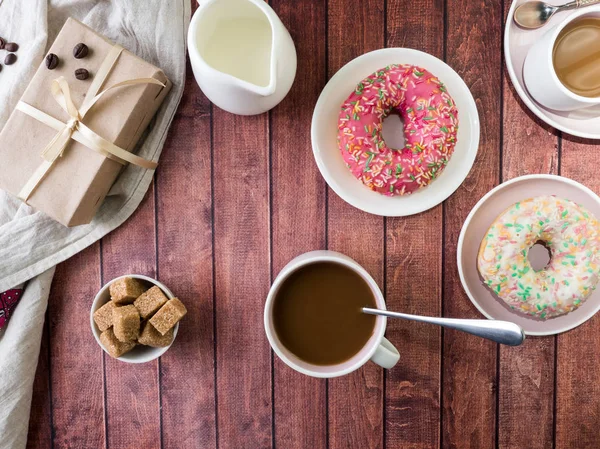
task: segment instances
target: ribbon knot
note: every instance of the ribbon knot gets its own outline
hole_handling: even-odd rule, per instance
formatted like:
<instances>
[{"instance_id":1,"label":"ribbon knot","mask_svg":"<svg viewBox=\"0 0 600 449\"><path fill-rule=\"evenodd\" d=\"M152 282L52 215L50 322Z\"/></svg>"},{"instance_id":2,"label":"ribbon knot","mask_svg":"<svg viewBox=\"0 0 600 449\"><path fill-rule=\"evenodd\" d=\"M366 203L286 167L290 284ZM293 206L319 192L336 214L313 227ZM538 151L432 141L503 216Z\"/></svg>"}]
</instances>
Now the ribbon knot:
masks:
<instances>
[{"instance_id":1,"label":"ribbon knot","mask_svg":"<svg viewBox=\"0 0 600 449\"><path fill-rule=\"evenodd\" d=\"M80 120L79 118L70 118L67 122L63 131L59 132L54 138L41 153L42 157L47 161L51 163L55 161L58 158L62 156L73 134L78 128Z\"/></svg>"},{"instance_id":2,"label":"ribbon knot","mask_svg":"<svg viewBox=\"0 0 600 449\"><path fill-rule=\"evenodd\" d=\"M79 122L79 119L76 119L72 118L66 124L69 129L73 132L76 130Z\"/></svg>"},{"instance_id":3,"label":"ribbon knot","mask_svg":"<svg viewBox=\"0 0 600 449\"><path fill-rule=\"evenodd\" d=\"M153 169L157 168L157 163L135 155L105 139L84 124L83 120L87 114L100 99L110 90L126 86L145 84L153 84L165 87L165 84L154 78L137 78L117 83L94 95L100 88L113 66L122 51L122 47L115 45L106 58L85 98L82 106L79 110L73 102L68 82L62 76L52 81L51 90L53 97L70 118L66 123L61 121L30 105L21 101L17 105L17 109L27 114L58 131L54 138L49 142L41 153L44 163L37 169L18 194L19 198L26 202L54 164L63 154L71 139L75 140L92 150L123 165L130 163L148 169Z\"/></svg>"},{"instance_id":4,"label":"ribbon knot","mask_svg":"<svg viewBox=\"0 0 600 449\"><path fill-rule=\"evenodd\" d=\"M62 156L75 131L79 129L82 124L81 121L85 115L97 100L95 98L88 107L81 111L75 106L72 99L69 85L65 78L61 76L53 81L51 87L51 92L54 98L61 107L71 118L65 123L63 128L47 145L41 153L42 158L50 163L54 163L56 159Z\"/></svg>"}]
</instances>

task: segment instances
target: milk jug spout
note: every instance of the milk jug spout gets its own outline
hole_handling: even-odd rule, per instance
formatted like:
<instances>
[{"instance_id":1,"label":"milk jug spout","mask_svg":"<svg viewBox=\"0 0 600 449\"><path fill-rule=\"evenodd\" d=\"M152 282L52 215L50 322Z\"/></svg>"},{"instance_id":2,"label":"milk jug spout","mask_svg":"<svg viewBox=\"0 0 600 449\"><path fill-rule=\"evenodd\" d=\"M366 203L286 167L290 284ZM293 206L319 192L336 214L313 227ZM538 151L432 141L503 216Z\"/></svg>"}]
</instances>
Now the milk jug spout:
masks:
<instances>
[{"instance_id":1,"label":"milk jug spout","mask_svg":"<svg viewBox=\"0 0 600 449\"><path fill-rule=\"evenodd\" d=\"M275 94L277 90L277 86L276 69L275 64L273 61L273 66L271 72L271 76L269 85L264 88L260 88L259 94L263 97L269 97Z\"/></svg>"}]
</instances>

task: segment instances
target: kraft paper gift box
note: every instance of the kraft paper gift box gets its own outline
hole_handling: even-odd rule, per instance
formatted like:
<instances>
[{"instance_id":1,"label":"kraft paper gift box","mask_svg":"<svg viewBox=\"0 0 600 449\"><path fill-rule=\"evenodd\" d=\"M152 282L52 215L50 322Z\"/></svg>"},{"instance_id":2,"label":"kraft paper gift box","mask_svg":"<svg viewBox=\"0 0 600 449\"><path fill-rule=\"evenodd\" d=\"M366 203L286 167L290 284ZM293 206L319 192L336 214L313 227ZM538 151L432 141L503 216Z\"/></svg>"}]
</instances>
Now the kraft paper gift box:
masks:
<instances>
[{"instance_id":1,"label":"kraft paper gift box","mask_svg":"<svg viewBox=\"0 0 600 449\"><path fill-rule=\"evenodd\" d=\"M48 52L59 56L60 62L56 69L50 70L42 62L0 135L0 188L24 200L33 207L44 212L67 227L89 223L92 219L124 165L124 161L109 154L96 151L74 139L82 136L84 126L77 124L72 138L68 138L61 155L47 168L47 154L42 158L42 152L60 132L58 125L54 128L23 111L36 109L68 126L72 117L59 104L51 92L54 80L62 76L68 85L73 103L81 112L86 101L93 97L95 88L100 92L117 83L134 79L153 79L164 85L152 84L146 82L109 89L86 113L81 122L101 138L128 152L132 151L171 87L171 83L160 69L119 47L76 20L68 19ZM89 54L80 60L73 57L73 47L80 42L89 46ZM90 77L83 81L75 78L74 71L82 67L89 71ZM24 192L32 183L36 185L27 198ZM38 183L32 182L41 171L46 173Z\"/></svg>"}]
</instances>

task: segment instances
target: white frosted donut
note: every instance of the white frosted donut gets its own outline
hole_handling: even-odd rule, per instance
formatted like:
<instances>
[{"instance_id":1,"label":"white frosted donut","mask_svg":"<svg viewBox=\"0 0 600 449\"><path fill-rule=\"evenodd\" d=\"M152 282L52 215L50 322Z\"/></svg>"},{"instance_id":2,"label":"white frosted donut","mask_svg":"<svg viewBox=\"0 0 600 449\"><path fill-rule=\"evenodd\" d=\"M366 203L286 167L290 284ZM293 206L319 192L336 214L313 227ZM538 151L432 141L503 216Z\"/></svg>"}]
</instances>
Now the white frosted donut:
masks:
<instances>
[{"instance_id":1,"label":"white frosted donut","mask_svg":"<svg viewBox=\"0 0 600 449\"><path fill-rule=\"evenodd\" d=\"M599 278L600 242L600 225L595 217L587 210L571 201L553 196L540 196L519 202L505 210L492 224L481 243L478 258L478 269L486 285L512 308L543 320L567 313L577 308L585 301L595 288ZM531 266L527 256L530 248L540 241L549 249L551 257L549 264L541 270L535 271Z\"/></svg>"}]
</instances>

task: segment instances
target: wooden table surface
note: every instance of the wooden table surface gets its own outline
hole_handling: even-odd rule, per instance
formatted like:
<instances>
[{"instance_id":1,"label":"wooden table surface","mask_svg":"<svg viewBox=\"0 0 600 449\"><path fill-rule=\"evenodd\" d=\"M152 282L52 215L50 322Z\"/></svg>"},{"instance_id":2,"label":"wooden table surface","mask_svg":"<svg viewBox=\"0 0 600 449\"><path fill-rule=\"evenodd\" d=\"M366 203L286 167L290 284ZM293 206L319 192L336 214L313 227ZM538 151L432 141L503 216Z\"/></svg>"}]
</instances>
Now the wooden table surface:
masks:
<instances>
[{"instance_id":1,"label":"wooden table surface","mask_svg":"<svg viewBox=\"0 0 600 449\"><path fill-rule=\"evenodd\" d=\"M390 319L386 336L401 350L401 363L388 372L370 363L351 375L327 381L301 376L275 358L265 337L262 321L264 301L272 279L292 257L310 250L328 248L352 256L376 278L393 310L452 317L481 317L462 290L456 267L456 245L462 222L478 199L500 182L528 173L555 173L575 179L600 192L598 143L565 136L541 123L525 110L509 81L502 54L503 25L510 0L273 0L269 1L293 36L298 53L298 72L291 93L270 113L252 117L233 116L211 105L188 72L183 99L169 135L154 182L138 211L120 229L56 268L34 391L29 440L30 448L359 448L591 448L600 446L600 316L559 337L530 338L519 348L501 347L473 336ZM443 204L413 217L385 219L361 212L342 201L326 186L313 160L310 138L311 111L327 80L344 64L367 51L392 46L417 48L443 59L463 77L476 99L481 119L481 140L477 160L466 182ZM97 289L115 276L137 272L161 279L184 300L189 311L174 345L160 360L138 366L114 361L100 350L89 329L89 308Z\"/></svg>"}]
</instances>

